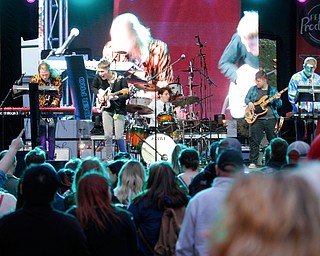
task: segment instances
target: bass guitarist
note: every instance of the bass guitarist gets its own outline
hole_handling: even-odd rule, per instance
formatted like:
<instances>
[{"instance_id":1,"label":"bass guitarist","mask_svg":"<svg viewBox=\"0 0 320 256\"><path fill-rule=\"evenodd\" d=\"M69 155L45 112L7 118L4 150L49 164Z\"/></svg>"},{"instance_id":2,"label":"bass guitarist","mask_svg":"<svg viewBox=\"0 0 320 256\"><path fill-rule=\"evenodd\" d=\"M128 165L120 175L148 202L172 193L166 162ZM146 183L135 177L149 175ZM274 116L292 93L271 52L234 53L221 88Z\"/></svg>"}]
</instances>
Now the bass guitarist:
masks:
<instances>
[{"instance_id":1,"label":"bass guitarist","mask_svg":"<svg viewBox=\"0 0 320 256\"><path fill-rule=\"evenodd\" d=\"M118 147L121 152L126 152L126 145L125 141L123 137L125 125L125 116L127 115L126 106L126 101L129 97L127 93L122 94L118 92L124 89L129 90L127 82L124 77L120 76L115 72L110 72L110 62L105 59L101 59L97 66L97 74L94 78L92 84L92 90L100 104L104 105L102 113L102 121L104 132L105 143L106 153L106 158L108 161L113 160L114 154L112 144L113 129L114 129Z\"/></svg>"},{"instance_id":2,"label":"bass guitarist","mask_svg":"<svg viewBox=\"0 0 320 256\"><path fill-rule=\"evenodd\" d=\"M259 153L259 147L262 140L265 132L267 140L269 142L276 137L275 131L275 127L277 120L279 117L277 110L279 108L282 106L281 94L277 90L275 87L268 85L267 74L264 70L261 70L256 73L255 78L256 85L252 86L249 90L246 96L245 101L251 111L255 111L255 102L259 101L259 100L267 94L269 98L274 96L274 99L266 106L267 112L263 115L259 116L256 121L250 124L250 141L249 139L250 147L250 159L251 163L248 168L256 168L258 163Z\"/></svg>"}]
</instances>

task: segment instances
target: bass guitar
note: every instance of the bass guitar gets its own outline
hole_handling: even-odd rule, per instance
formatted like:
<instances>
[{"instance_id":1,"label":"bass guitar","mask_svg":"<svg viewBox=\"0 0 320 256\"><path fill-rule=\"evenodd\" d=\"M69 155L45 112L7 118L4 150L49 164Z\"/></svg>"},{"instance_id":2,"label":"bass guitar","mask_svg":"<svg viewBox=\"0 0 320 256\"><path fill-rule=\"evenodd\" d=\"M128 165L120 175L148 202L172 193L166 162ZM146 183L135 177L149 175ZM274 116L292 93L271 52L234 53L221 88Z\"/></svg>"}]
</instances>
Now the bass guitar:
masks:
<instances>
[{"instance_id":1,"label":"bass guitar","mask_svg":"<svg viewBox=\"0 0 320 256\"><path fill-rule=\"evenodd\" d=\"M258 101L254 103L255 108L254 110L250 110L249 106L246 107L245 112L245 119L248 124L251 124L255 122L259 116L263 115L267 113L268 109L266 108L268 103L272 101L275 97L276 96L273 96L268 99L268 95L265 95ZM278 92L281 94L289 89L288 88L288 87Z\"/></svg>"},{"instance_id":2,"label":"bass guitar","mask_svg":"<svg viewBox=\"0 0 320 256\"><path fill-rule=\"evenodd\" d=\"M98 112L102 112L105 108L109 108L111 106L110 99L109 101L110 96L116 96L122 94L124 95L129 93L129 89L127 88L122 89L119 91L111 93L110 91L110 87L103 92L97 95L96 102L96 106L98 110ZM103 98L103 100L101 102L99 99Z\"/></svg>"}]
</instances>

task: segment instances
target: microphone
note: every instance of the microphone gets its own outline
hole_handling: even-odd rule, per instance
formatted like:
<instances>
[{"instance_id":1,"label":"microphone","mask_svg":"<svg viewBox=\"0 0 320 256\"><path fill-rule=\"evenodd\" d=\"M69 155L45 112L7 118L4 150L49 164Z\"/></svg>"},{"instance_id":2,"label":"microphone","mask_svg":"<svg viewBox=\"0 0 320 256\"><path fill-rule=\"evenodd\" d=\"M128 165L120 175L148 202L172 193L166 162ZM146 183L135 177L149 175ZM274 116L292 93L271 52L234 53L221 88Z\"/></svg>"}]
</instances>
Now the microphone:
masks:
<instances>
[{"instance_id":1,"label":"microphone","mask_svg":"<svg viewBox=\"0 0 320 256\"><path fill-rule=\"evenodd\" d=\"M79 35L79 30L77 28L73 28L72 30L71 28L70 34L66 40L61 47L60 47L55 51L55 55L62 55L69 46L74 39L75 37Z\"/></svg>"},{"instance_id":2,"label":"microphone","mask_svg":"<svg viewBox=\"0 0 320 256\"><path fill-rule=\"evenodd\" d=\"M22 72L22 74L19 79L19 80L16 81L16 85L22 85L22 80L26 73L25 71L23 74Z\"/></svg>"},{"instance_id":3,"label":"microphone","mask_svg":"<svg viewBox=\"0 0 320 256\"><path fill-rule=\"evenodd\" d=\"M184 54L182 54L179 59L182 60L180 59L185 59L186 55Z\"/></svg>"}]
</instances>

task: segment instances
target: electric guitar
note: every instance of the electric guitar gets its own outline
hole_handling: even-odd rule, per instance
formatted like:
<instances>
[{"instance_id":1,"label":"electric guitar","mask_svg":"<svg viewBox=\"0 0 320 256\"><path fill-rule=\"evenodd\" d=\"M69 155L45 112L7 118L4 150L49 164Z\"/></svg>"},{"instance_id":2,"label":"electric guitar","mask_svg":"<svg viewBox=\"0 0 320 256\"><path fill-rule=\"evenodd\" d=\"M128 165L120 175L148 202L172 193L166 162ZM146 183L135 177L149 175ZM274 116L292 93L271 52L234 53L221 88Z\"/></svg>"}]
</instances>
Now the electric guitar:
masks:
<instances>
[{"instance_id":1,"label":"electric guitar","mask_svg":"<svg viewBox=\"0 0 320 256\"><path fill-rule=\"evenodd\" d=\"M271 97L268 100L268 95L265 95L258 101L254 103L255 109L256 110L250 110L249 106L246 107L245 112L245 119L248 124L251 124L255 122L259 116L264 115L268 110L266 107L268 103L272 101L275 97L275 95ZM278 92L281 94L289 89L288 88L288 87Z\"/></svg>"},{"instance_id":2,"label":"electric guitar","mask_svg":"<svg viewBox=\"0 0 320 256\"><path fill-rule=\"evenodd\" d=\"M102 112L105 108L109 108L111 106L110 99L109 101L110 96L116 96L120 94L122 94L124 95L129 93L129 89L127 88L122 89L119 91L111 93L110 91L110 87L109 87L103 92L98 94L96 100L96 106L98 110L98 112ZM101 98L103 97L103 100L101 101L98 99Z\"/></svg>"},{"instance_id":3,"label":"electric guitar","mask_svg":"<svg viewBox=\"0 0 320 256\"><path fill-rule=\"evenodd\" d=\"M230 110L230 113L233 118L242 118L244 117L245 109L246 109L245 98L251 86L255 85L255 74L260 70L254 68L247 64L244 64L236 71L237 75L237 82L236 84L232 82L230 83L228 95L229 101L229 105L228 109Z\"/></svg>"}]
</instances>

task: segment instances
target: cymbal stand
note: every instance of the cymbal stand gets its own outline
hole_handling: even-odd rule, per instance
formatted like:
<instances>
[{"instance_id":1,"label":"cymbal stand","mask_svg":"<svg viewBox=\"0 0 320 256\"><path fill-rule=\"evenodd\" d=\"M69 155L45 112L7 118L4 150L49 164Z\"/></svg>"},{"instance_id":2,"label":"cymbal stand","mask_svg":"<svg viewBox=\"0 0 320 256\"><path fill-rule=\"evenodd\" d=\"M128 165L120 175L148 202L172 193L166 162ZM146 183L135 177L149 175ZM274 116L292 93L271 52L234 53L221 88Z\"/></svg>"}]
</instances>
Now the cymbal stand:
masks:
<instances>
[{"instance_id":1,"label":"cymbal stand","mask_svg":"<svg viewBox=\"0 0 320 256\"><path fill-rule=\"evenodd\" d=\"M0 108L2 112L2 132L3 130L2 135L2 146L3 150L5 148L4 143L5 145L4 133L5 135L4 130L4 120L5 122L4 113L4 104L6 101L8 97L11 93L12 91L12 87L11 87L8 92L4 99L3 100L0 105Z\"/></svg>"}]
</instances>

